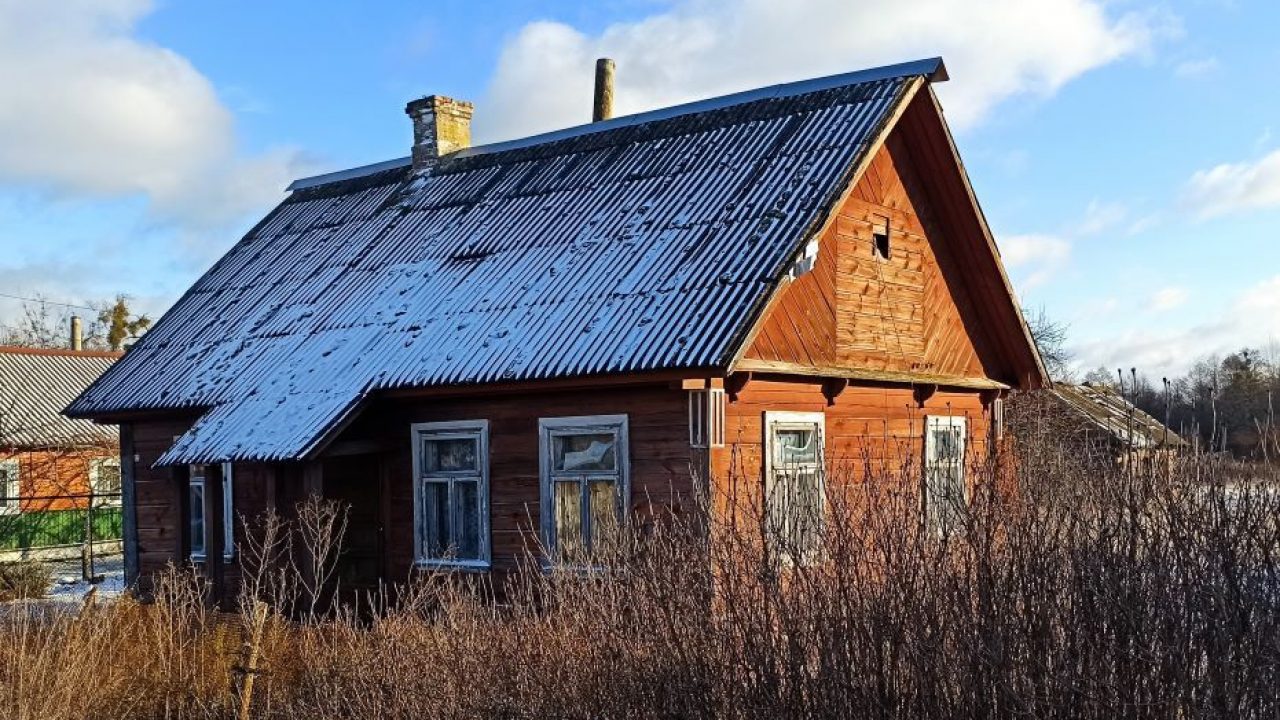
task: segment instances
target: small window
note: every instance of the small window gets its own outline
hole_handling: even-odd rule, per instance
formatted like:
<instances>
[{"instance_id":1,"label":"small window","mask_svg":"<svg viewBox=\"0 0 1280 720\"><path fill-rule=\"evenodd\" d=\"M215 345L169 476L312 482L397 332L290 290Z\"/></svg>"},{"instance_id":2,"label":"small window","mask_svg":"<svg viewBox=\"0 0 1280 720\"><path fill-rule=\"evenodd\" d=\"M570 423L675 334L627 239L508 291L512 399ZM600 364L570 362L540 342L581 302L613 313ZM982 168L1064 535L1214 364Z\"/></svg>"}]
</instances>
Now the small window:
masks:
<instances>
[{"instance_id":1,"label":"small window","mask_svg":"<svg viewBox=\"0 0 1280 720\"><path fill-rule=\"evenodd\" d=\"M926 523L931 530L943 535L949 535L960 531L963 527L966 508L965 470L966 442L966 421L965 417L932 416L926 418L924 502Z\"/></svg>"},{"instance_id":2,"label":"small window","mask_svg":"<svg viewBox=\"0 0 1280 720\"><path fill-rule=\"evenodd\" d=\"M119 506L121 502L122 480L119 458L108 457L90 459L89 470L90 489L93 497L93 506L102 507Z\"/></svg>"},{"instance_id":3,"label":"small window","mask_svg":"<svg viewBox=\"0 0 1280 720\"><path fill-rule=\"evenodd\" d=\"M625 515L628 495L628 423L626 415L543 418L539 422L541 441L542 477L542 517L545 540L553 558L570 561L599 552L613 539Z\"/></svg>"},{"instance_id":4,"label":"small window","mask_svg":"<svg viewBox=\"0 0 1280 720\"><path fill-rule=\"evenodd\" d=\"M236 521L234 507L233 463L228 462L222 464L222 472L223 554L225 559L232 559L235 555L235 529Z\"/></svg>"},{"instance_id":5,"label":"small window","mask_svg":"<svg viewBox=\"0 0 1280 720\"><path fill-rule=\"evenodd\" d=\"M0 460L0 514L13 514L21 512L20 495L20 462L16 459Z\"/></svg>"},{"instance_id":6,"label":"small window","mask_svg":"<svg viewBox=\"0 0 1280 720\"><path fill-rule=\"evenodd\" d=\"M825 507L824 467L825 419L821 413L766 412L764 417L765 447L766 536L777 553L789 564L809 564L820 559Z\"/></svg>"},{"instance_id":7,"label":"small window","mask_svg":"<svg viewBox=\"0 0 1280 720\"><path fill-rule=\"evenodd\" d=\"M412 426L414 447L416 559L424 564L487 567L490 561L488 497L488 423L480 421L421 423Z\"/></svg>"},{"instance_id":8,"label":"small window","mask_svg":"<svg viewBox=\"0 0 1280 720\"><path fill-rule=\"evenodd\" d=\"M890 257L890 218L886 216L881 216L877 215L872 217L873 252L876 258L887 259Z\"/></svg>"},{"instance_id":9,"label":"small window","mask_svg":"<svg viewBox=\"0 0 1280 720\"><path fill-rule=\"evenodd\" d=\"M188 536L190 557L194 560L204 560L206 553L205 480L205 466L191 466L190 471L188 493Z\"/></svg>"}]
</instances>

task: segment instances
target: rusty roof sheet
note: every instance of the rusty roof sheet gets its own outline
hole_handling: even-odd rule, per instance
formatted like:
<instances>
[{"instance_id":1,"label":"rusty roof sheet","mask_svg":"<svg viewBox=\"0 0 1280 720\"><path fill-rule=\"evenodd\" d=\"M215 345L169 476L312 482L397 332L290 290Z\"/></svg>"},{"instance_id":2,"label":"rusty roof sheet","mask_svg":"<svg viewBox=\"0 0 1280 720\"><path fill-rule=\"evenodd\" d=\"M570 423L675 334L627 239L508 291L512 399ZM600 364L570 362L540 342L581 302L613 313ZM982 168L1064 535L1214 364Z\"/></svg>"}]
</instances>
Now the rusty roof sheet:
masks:
<instances>
[{"instance_id":1,"label":"rusty roof sheet","mask_svg":"<svg viewBox=\"0 0 1280 720\"><path fill-rule=\"evenodd\" d=\"M696 104L687 113L667 110L456 154L422 175L395 161L305 182L204 275L122 361L67 409L73 416L101 416L131 411L194 408L209 411L161 459L160 464L299 459L315 451L370 393L392 389L727 366L756 313L831 207L915 78L941 75L941 62L933 59Z\"/></svg>"},{"instance_id":2,"label":"rusty roof sheet","mask_svg":"<svg viewBox=\"0 0 1280 720\"><path fill-rule=\"evenodd\" d=\"M1137 408L1110 386L1085 384L1077 385L1057 383L1050 391L1094 426L1105 431L1119 442L1135 449L1145 449L1163 447L1181 447L1187 445L1178 435L1152 416Z\"/></svg>"},{"instance_id":3,"label":"rusty roof sheet","mask_svg":"<svg viewBox=\"0 0 1280 720\"><path fill-rule=\"evenodd\" d=\"M0 347L0 447L25 448L73 447L114 443L118 439L116 427L97 424L86 419L71 419L60 414L62 408L104 373L119 357L118 353L82 352L14 347Z\"/></svg>"}]
</instances>

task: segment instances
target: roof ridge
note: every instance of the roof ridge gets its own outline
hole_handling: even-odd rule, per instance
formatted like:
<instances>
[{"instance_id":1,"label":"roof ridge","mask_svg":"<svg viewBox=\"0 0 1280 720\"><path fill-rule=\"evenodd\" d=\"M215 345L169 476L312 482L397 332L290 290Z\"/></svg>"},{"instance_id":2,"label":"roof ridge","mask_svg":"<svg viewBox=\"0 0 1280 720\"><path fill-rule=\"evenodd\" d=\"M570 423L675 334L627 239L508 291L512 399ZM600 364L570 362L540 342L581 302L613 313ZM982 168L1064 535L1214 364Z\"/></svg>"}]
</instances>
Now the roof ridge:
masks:
<instances>
[{"instance_id":1,"label":"roof ridge","mask_svg":"<svg viewBox=\"0 0 1280 720\"><path fill-rule=\"evenodd\" d=\"M4 345L0 345L0 354L34 355L39 356L77 357L117 359L124 356L124 352L116 351L86 350L75 350L67 348L50 348Z\"/></svg>"},{"instance_id":2,"label":"roof ridge","mask_svg":"<svg viewBox=\"0 0 1280 720\"><path fill-rule=\"evenodd\" d=\"M941 56L826 76L777 84L670 106L596 122L584 124L510 140L469 147L452 154L449 159L461 159L547 144L584 135L597 133L770 99L791 97L843 87L915 75L923 76L933 82L943 82L949 78ZM411 157L403 157L295 180L287 187L287 191L301 190L363 177L377 173L411 166Z\"/></svg>"}]
</instances>

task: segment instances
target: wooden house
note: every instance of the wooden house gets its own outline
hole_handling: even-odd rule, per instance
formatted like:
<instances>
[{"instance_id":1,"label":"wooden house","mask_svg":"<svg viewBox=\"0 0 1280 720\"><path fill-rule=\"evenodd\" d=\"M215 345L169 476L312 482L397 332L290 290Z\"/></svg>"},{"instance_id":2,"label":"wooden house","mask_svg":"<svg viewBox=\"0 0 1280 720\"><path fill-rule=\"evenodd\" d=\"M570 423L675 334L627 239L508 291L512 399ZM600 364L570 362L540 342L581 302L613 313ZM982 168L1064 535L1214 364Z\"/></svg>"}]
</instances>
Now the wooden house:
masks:
<instances>
[{"instance_id":1,"label":"wooden house","mask_svg":"<svg viewBox=\"0 0 1280 720\"><path fill-rule=\"evenodd\" d=\"M133 579L188 558L202 565L224 593L238 573L234 519L317 495L350 503L350 526L341 574L350 587L401 579L416 568L510 569L530 547L590 547L609 526L685 502L701 477L714 484L736 461L786 504L820 502L822 464L888 435L913 445L940 481L928 491L965 493L962 457L985 454L1005 392L1045 385L1045 374L931 86L947 78L942 61L933 59L771 87L486 146L469 146L470 104L432 95L408 104L415 138L411 157L297 181L289 196L205 274L119 363L67 408L68 415L121 425L129 573ZM783 473L780 462L812 472Z\"/></svg>"}]
</instances>

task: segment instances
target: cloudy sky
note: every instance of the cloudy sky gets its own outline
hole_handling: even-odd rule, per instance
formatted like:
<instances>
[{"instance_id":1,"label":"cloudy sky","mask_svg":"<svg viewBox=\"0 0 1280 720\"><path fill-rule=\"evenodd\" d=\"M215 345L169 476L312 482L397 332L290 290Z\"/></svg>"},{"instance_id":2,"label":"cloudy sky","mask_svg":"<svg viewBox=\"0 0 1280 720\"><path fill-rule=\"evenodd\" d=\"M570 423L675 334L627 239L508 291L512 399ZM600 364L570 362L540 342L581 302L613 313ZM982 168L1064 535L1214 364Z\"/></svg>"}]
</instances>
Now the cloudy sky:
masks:
<instances>
[{"instance_id":1,"label":"cloudy sky","mask_svg":"<svg viewBox=\"0 0 1280 720\"><path fill-rule=\"evenodd\" d=\"M301 0L193 2L132 0L0 1L0 294L85 303L127 292L144 309L158 314L277 200L294 177L404 156L409 147L405 101L431 91L476 101L476 142L513 137L588 121L593 58L606 55L618 60L618 111L627 113L757 86L942 54L953 78L938 91L1022 301L1068 323L1080 366L1137 366L1155 374L1179 370L1198 355L1280 338L1280 92L1275 92L1280 8L1268 0L991 0L610 0L536 3L530 0L334 3ZM0 296L0 320L17 312L18 302Z\"/></svg>"}]
</instances>

